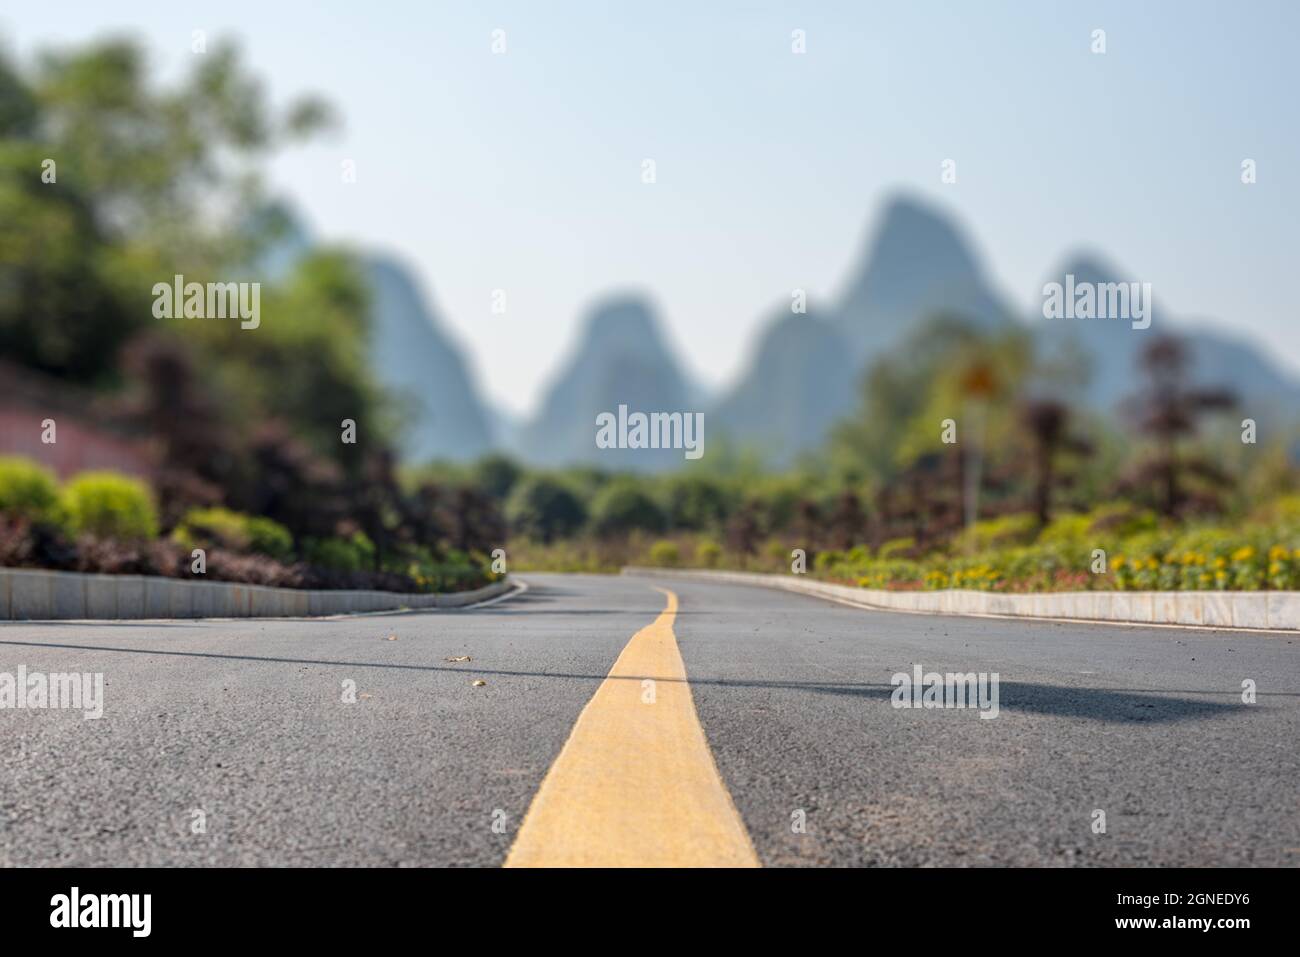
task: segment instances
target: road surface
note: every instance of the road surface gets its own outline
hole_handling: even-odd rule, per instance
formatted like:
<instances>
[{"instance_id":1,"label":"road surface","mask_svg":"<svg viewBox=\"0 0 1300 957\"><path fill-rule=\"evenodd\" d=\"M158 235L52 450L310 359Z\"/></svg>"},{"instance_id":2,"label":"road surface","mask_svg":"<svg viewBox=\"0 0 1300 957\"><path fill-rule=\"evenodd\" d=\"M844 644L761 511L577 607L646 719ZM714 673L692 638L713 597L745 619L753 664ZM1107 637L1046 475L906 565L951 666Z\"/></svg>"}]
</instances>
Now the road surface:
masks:
<instances>
[{"instance_id":1,"label":"road surface","mask_svg":"<svg viewBox=\"0 0 1300 957\"><path fill-rule=\"evenodd\" d=\"M87 721L78 710L0 709L0 865L515 865L585 863L820 865L1300 865L1300 639L1295 637L872 612L775 590L678 580L526 574L527 593L485 608L316 620L0 624L0 673L80 672L104 675L104 717ZM998 717L982 719L978 710L893 707L891 678L918 665L929 671L999 674ZM1256 703L1242 702L1246 680L1256 683Z\"/></svg>"}]
</instances>

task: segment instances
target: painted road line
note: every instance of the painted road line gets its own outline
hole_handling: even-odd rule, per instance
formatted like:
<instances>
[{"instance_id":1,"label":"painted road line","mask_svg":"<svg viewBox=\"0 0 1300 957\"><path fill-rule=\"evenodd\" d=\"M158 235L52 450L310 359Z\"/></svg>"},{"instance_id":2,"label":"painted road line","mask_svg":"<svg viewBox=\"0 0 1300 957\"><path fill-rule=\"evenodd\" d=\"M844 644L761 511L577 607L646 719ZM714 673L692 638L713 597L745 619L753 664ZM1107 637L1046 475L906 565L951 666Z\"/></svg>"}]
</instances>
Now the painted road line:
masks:
<instances>
[{"instance_id":1,"label":"painted road line","mask_svg":"<svg viewBox=\"0 0 1300 957\"><path fill-rule=\"evenodd\" d=\"M582 713L535 796L506 861L506 867L756 867L760 865L746 829L720 777L698 719L673 630L678 603L675 593L659 588L667 597L667 606L654 622L633 636Z\"/></svg>"}]
</instances>

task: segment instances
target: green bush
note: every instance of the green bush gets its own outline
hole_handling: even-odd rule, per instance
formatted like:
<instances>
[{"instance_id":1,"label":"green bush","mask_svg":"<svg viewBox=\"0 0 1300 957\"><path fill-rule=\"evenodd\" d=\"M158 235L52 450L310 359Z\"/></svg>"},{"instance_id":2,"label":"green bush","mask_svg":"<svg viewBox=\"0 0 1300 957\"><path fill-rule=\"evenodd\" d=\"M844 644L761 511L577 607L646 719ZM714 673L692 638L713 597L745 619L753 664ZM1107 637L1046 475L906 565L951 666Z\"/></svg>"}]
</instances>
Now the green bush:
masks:
<instances>
[{"instance_id":1,"label":"green bush","mask_svg":"<svg viewBox=\"0 0 1300 957\"><path fill-rule=\"evenodd\" d=\"M0 512L21 516L33 522L60 524L62 520L57 480L51 471L30 460L17 457L0 457Z\"/></svg>"},{"instance_id":2,"label":"green bush","mask_svg":"<svg viewBox=\"0 0 1300 957\"><path fill-rule=\"evenodd\" d=\"M677 544L671 541L659 540L652 545L649 552L649 559L652 565L666 567L673 567L680 564L680 554Z\"/></svg>"},{"instance_id":3,"label":"green bush","mask_svg":"<svg viewBox=\"0 0 1300 957\"><path fill-rule=\"evenodd\" d=\"M307 563L318 567L340 571L357 571L373 568L375 551L370 539L361 532L357 532L350 538L305 539L303 545L304 557Z\"/></svg>"},{"instance_id":4,"label":"green bush","mask_svg":"<svg viewBox=\"0 0 1300 957\"><path fill-rule=\"evenodd\" d=\"M67 516L69 527L75 532L93 534L100 537L123 539L152 539L158 534L158 518L151 491L142 480L107 471L80 473L64 486L61 497L62 507Z\"/></svg>"},{"instance_id":5,"label":"green bush","mask_svg":"<svg viewBox=\"0 0 1300 957\"><path fill-rule=\"evenodd\" d=\"M1158 525L1158 518L1153 512L1122 502L1101 504L1088 513L1091 522L1089 532L1112 540L1131 537L1144 533L1155 531Z\"/></svg>"},{"instance_id":6,"label":"green bush","mask_svg":"<svg viewBox=\"0 0 1300 957\"><path fill-rule=\"evenodd\" d=\"M704 530L717 528L723 524L729 512L731 497L727 489L720 483L711 479L693 475L671 476L667 481L665 500L665 511L669 524L676 529Z\"/></svg>"},{"instance_id":7,"label":"green bush","mask_svg":"<svg viewBox=\"0 0 1300 957\"><path fill-rule=\"evenodd\" d=\"M421 592L454 592L479 587L499 578L490 572L485 562L453 548L441 560L427 547L411 546L404 549L402 555L390 558L391 570L404 574L414 581Z\"/></svg>"},{"instance_id":8,"label":"green bush","mask_svg":"<svg viewBox=\"0 0 1300 957\"><path fill-rule=\"evenodd\" d=\"M261 516L250 516L247 522L247 528L250 539L250 547L253 552L284 561L290 560L293 552L293 536L286 527L268 518Z\"/></svg>"},{"instance_id":9,"label":"green bush","mask_svg":"<svg viewBox=\"0 0 1300 957\"><path fill-rule=\"evenodd\" d=\"M1092 515L1072 513L1058 516L1049 523L1039 535L1038 542L1045 545L1080 546L1088 544L1092 539L1097 537L1092 531L1094 520Z\"/></svg>"},{"instance_id":10,"label":"green bush","mask_svg":"<svg viewBox=\"0 0 1300 957\"><path fill-rule=\"evenodd\" d=\"M629 480L618 480L608 484L598 492L591 506L591 521L593 530L598 536L605 537L621 535L636 530L658 533L665 531L666 521L664 514L650 496L637 484Z\"/></svg>"},{"instance_id":11,"label":"green bush","mask_svg":"<svg viewBox=\"0 0 1300 957\"><path fill-rule=\"evenodd\" d=\"M532 476L515 483L506 505L506 518L512 529L523 536L545 543L568 536L579 529L586 520L586 512L583 503L567 485L555 479L544 476Z\"/></svg>"},{"instance_id":12,"label":"green bush","mask_svg":"<svg viewBox=\"0 0 1300 957\"><path fill-rule=\"evenodd\" d=\"M703 540L695 547L695 560L697 565L707 568L715 568L721 560L723 550L719 544L711 540Z\"/></svg>"},{"instance_id":13,"label":"green bush","mask_svg":"<svg viewBox=\"0 0 1300 957\"><path fill-rule=\"evenodd\" d=\"M1036 536L1038 529L1036 516L1030 513L1015 513L977 522L959 532L953 543L953 551L958 552L976 552L1031 543Z\"/></svg>"},{"instance_id":14,"label":"green bush","mask_svg":"<svg viewBox=\"0 0 1300 957\"><path fill-rule=\"evenodd\" d=\"M173 532L173 539L188 548L217 546L237 552L262 554L280 561L290 560L293 550L293 538L287 528L268 518L248 515L219 507L188 510Z\"/></svg>"},{"instance_id":15,"label":"green bush","mask_svg":"<svg viewBox=\"0 0 1300 957\"><path fill-rule=\"evenodd\" d=\"M911 552L915 547L915 540L910 537L891 539L882 544L878 552L878 558L883 561Z\"/></svg>"}]
</instances>

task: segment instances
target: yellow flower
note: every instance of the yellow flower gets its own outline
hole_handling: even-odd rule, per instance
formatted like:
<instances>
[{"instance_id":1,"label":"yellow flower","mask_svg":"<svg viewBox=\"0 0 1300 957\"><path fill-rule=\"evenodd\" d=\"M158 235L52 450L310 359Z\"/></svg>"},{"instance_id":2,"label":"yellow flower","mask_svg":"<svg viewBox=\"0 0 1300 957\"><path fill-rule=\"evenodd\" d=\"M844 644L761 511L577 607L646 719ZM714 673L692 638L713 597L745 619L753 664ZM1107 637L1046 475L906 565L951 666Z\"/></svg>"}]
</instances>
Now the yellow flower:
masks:
<instances>
[{"instance_id":1,"label":"yellow flower","mask_svg":"<svg viewBox=\"0 0 1300 957\"><path fill-rule=\"evenodd\" d=\"M1256 550L1251 546L1245 546L1233 552L1232 557L1233 561L1238 562L1246 561L1254 556Z\"/></svg>"},{"instance_id":2,"label":"yellow flower","mask_svg":"<svg viewBox=\"0 0 1300 957\"><path fill-rule=\"evenodd\" d=\"M1225 568L1227 563L1225 559L1221 557L1215 559L1214 564L1215 569L1221 569Z\"/></svg>"},{"instance_id":3,"label":"yellow flower","mask_svg":"<svg viewBox=\"0 0 1300 957\"><path fill-rule=\"evenodd\" d=\"M1285 547L1281 545L1275 545L1270 549L1269 554L1270 560L1276 561L1284 559L1287 557L1287 551Z\"/></svg>"}]
</instances>

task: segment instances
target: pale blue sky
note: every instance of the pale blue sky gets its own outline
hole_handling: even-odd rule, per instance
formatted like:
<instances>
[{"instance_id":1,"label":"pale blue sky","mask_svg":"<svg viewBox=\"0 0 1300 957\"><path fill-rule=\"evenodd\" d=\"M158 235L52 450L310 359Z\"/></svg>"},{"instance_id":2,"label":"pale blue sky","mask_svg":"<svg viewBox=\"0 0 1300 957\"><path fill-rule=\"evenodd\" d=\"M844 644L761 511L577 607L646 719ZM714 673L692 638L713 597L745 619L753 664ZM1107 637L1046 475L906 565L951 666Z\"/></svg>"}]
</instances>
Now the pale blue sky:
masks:
<instances>
[{"instance_id":1,"label":"pale blue sky","mask_svg":"<svg viewBox=\"0 0 1300 957\"><path fill-rule=\"evenodd\" d=\"M20 53L117 29L144 36L163 72L188 63L191 30L236 36L277 100L312 90L331 98L346 120L341 134L276 160L272 182L294 199L317 234L396 252L416 268L449 328L471 355L480 383L493 401L517 412L530 408L569 345L585 306L604 292L633 288L651 293L690 372L712 387L724 386L741 368L760 320L799 286L818 299L834 297L846 281L882 199L898 188L926 196L958 217L977 243L993 278L1018 306L1033 307L1045 273L1077 247L1103 250L1131 278L1150 282L1165 308L1252 335L1300 372L1300 335L1292 290L1300 218L1295 39L1300 33L1300 4L1285 2L1012 3L534 2L56 2L0 10L0 36ZM1238 171L1246 156L1258 161L1259 183L1245 188ZM345 157L357 161L358 183L341 185L338 167ZM957 185L939 183L944 158L957 161ZM657 161L658 184L639 181L643 158ZM1095 27L1107 32L1107 54L1088 51ZM507 314L491 313L491 291L507 290ZM791 54L790 33L806 30L807 54ZM505 30L508 53L491 53L491 32Z\"/></svg>"}]
</instances>

